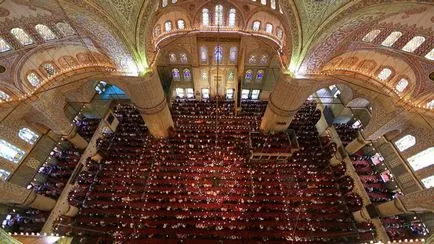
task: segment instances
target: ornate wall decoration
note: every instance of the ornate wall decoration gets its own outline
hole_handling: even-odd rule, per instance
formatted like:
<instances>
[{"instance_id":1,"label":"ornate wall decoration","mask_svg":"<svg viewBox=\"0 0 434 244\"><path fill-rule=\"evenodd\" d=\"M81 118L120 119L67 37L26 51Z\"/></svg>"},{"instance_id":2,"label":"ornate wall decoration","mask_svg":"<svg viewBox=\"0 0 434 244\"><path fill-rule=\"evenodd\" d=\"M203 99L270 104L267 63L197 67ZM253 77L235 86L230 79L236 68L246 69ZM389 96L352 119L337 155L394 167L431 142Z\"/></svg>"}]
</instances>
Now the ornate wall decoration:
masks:
<instances>
[{"instance_id":1,"label":"ornate wall decoration","mask_svg":"<svg viewBox=\"0 0 434 244\"><path fill-rule=\"evenodd\" d=\"M33 157L31 157L27 160L26 165L26 166L31 167L29 168L35 169L35 170L39 168L41 164L41 162Z\"/></svg>"},{"instance_id":2,"label":"ornate wall decoration","mask_svg":"<svg viewBox=\"0 0 434 244\"><path fill-rule=\"evenodd\" d=\"M111 0L112 3L121 14L128 20L130 19L131 15L131 11L133 7L134 3L134 0Z\"/></svg>"}]
</instances>

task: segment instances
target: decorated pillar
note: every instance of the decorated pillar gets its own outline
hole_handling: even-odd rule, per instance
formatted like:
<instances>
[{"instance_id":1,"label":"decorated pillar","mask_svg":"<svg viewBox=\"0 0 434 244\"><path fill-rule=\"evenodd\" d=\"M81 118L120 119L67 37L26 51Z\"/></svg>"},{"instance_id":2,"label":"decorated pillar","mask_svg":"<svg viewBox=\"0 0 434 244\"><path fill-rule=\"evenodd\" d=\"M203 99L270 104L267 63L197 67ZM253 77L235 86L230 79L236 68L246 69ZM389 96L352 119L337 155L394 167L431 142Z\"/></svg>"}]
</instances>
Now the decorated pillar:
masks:
<instances>
[{"instance_id":1,"label":"decorated pillar","mask_svg":"<svg viewBox=\"0 0 434 244\"><path fill-rule=\"evenodd\" d=\"M150 132L154 136L163 138L168 137L171 129L174 126L172 118L164 92L157 72L149 72L143 77L124 77L125 84L121 87L125 87L125 91L140 112Z\"/></svg>"},{"instance_id":2,"label":"decorated pillar","mask_svg":"<svg viewBox=\"0 0 434 244\"><path fill-rule=\"evenodd\" d=\"M370 142L364 139L364 137L359 131L356 139L355 139L351 142L345 147L346 150L349 155L355 154L357 152Z\"/></svg>"},{"instance_id":3,"label":"decorated pillar","mask_svg":"<svg viewBox=\"0 0 434 244\"><path fill-rule=\"evenodd\" d=\"M424 190L404 195L393 200L375 206L378 213L381 217L388 217L406 213L411 212L424 212L429 211L434 212L434 188L430 188Z\"/></svg>"},{"instance_id":4,"label":"decorated pillar","mask_svg":"<svg viewBox=\"0 0 434 244\"><path fill-rule=\"evenodd\" d=\"M2 204L21 207L28 207L36 209L45 211L49 211L53 209L56 203L56 201L52 199L39 194L35 192L20 186L7 182L0 182L0 203Z\"/></svg>"},{"instance_id":5,"label":"decorated pillar","mask_svg":"<svg viewBox=\"0 0 434 244\"><path fill-rule=\"evenodd\" d=\"M307 98L312 92L312 82L305 80L296 80L285 74L281 74L273 90L270 95L267 107L261 122L260 128L263 133L269 133L272 131L283 131L287 129L298 110Z\"/></svg>"}]
</instances>

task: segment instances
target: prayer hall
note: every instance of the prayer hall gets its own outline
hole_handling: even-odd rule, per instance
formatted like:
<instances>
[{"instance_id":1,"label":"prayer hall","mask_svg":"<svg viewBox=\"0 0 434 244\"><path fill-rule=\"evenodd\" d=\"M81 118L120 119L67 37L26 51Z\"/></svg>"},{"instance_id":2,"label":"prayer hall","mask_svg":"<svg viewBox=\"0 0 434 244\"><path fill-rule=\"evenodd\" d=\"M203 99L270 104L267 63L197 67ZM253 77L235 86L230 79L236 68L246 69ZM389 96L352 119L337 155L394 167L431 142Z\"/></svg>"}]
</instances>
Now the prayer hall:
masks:
<instances>
[{"instance_id":1,"label":"prayer hall","mask_svg":"<svg viewBox=\"0 0 434 244\"><path fill-rule=\"evenodd\" d=\"M0 0L0 244L278 244L282 243L379 244L393 243L434 244L434 0Z\"/></svg>"}]
</instances>

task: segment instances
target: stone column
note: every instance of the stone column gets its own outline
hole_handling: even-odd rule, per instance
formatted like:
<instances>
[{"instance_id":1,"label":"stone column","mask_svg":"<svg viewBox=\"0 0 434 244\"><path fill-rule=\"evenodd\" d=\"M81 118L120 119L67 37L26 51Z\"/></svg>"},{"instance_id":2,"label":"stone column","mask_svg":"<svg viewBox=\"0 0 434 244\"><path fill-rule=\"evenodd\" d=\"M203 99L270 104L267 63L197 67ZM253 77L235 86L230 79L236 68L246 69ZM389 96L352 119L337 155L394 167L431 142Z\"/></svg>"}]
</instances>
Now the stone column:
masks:
<instances>
[{"instance_id":1,"label":"stone column","mask_svg":"<svg viewBox=\"0 0 434 244\"><path fill-rule=\"evenodd\" d=\"M122 86L125 87L125 91L140 112L146 125L153 136L164 138L169 136L169 131L174 126L172 118L162 86L157 72L149 72L143 77L124 77L123 80L127 83Z\"/></svg>"},{"instance_id":2,"label":"stone column","mask_svg":"<svg viewBox=\"0 0 434 244\"><path fill-rule=\"evenodd\" d=\"M283 131L287 129L298 110L307 98L312 92L312 82L305 80L298 80L292 79L289 75L281 74L269 98L268 105L261 122L260 128L263 133L268 133L272 131Z\"/></svg>"},{"instance_id":3,"label":"stone column","mask_svg":"<svg viewBox=\"0 0 434 244\"><path fill-rule=\"evenodd\" d=\"M430 188L428 189L408 194L390 201L376 205L376 208L379 215L383 217L388 217L406 213L411 212L425 212L429 211L434 212L434 188Z\"/></svg>"},{"instance_id":4,"label":"stone column","mask_svg":"<svg viewBox=\"0 0 434 244\"><path fill-rule=\"evenodd\" d=\"M70 142L77 148L81 149L85 149L88 145L88 142L82 137L77 133L77 128L78 127L74 126L68 135L65 135L64 138L68 140Z\"/></svg>"},{"instance_id":5,"label":"stone column","mask_svg":"<svg viewBox=\"0 0 434 244\"><path fill-rule=\"evenodd\" d=\"M351 155L355 153L361 149L370 142L366 140L365 140L363 136L359 131L356 139L355 139L346 146L345 148L349 155Z\"/></svg>"},{"instance_id":6,"label":"stone column","mask_svg":"<svg viewBox=\"0 0 434 244\"><path fill-rule=\"evenodd\" d=\"M7 205L23 207L28 207L40 210L46 211L50 211L55 207L56 201L50 198L40 195L35 192L11 183L7 182L0 182L0 203Z\"/></svg>"}]
</instances>

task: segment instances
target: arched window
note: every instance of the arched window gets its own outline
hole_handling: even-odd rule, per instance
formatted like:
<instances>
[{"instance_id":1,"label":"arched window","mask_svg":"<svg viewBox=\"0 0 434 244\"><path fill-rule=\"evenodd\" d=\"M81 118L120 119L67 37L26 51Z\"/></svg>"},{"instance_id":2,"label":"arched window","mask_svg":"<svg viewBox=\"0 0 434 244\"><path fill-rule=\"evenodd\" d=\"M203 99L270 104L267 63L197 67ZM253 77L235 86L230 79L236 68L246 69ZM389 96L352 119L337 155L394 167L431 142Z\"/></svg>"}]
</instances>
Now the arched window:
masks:
<instances>
[{"instance_id":1,"label":"arched window","mask_svg":"<svg viewBox=\"0 0 434 244\"><path fill-rule=\"evenodd\" d=\"M216 63L221 64L223 59L223 50L221 46L216 46L215 49L214 54L214 58Z\"/></svg>"},{"instance_id":2,"label":"arched window","mask_svg":"<svg viewBox=\"0 0 434 244\"><path fill-rule=\"evenodd\" d=\"M0 38L0 53L8 51L12 49L10 45L2 38Z\"/></svg>"},{"instance_id":3,"label":"arched window","mask_svg":"<svg viewBox=\"0 0 434 244\"><path fill-rule=\"evenodd\" d=\"M5 101L9 100L10 96L4 92L5 91L0 90L0 101Z\"/></svg>"},{"instance_id":4,"label":"arched window","mask_svg":"<svg viewBox=\"0 0 434 244\"><path fill-rule=\"evenodd\" d=\"M177 21L177 27L180 31L181 30L185 29L185 21L181 19Z\"/></svg>"},{"instance_id":5,"label":"arched window","mask_svg":"<svg viewBox=\"0 0 434 244\"><path fill-rule=\"evenodd\" d=\"M200 59L202 63L206 63L208 59L208 51L207 47L203 46L201 47L200 48Z\"/></svg>"},{"instance_id":6,"label":"arched window","mask_svg":"<svg viewBox=\"0 0 434 244\"><path fill-rule=\"evenodd\" d=\"M236 10L234 9L230 9L229 14L228 23L229 27L235 27L236 21Z\"/></svg>"},{"instance_id":7,"label":"arched window","mask_svg":"<svg viewBox=\"0 0 434 244\"><path fill-rule=\"evenodd\" d=\"M268 55L264 54L265 55L262 55L260 62L261 65L266 65L268 62Z\"/></svg>"},{"instance_id":8,"label":"arched window","mask_svg":"<svg viewBox=\"0 0 434 244\"><path fill-rule=\"evenodd\" d=\"M393 45L402 35L402 33L398 31L395 31L393 32L383 41L381 45L389 47L393 46Z\"/></svg>"},{"instance_id":9,"label":"arched window","mask_svg":"<svg viewBox=\"0 0 434 244\"><path fill-rule=\"evenodd\" d=\"M9 143L4 140L0 140L0 157L2 157L14 163L18 163L23 157L25 153L24 151Z\"/></svg>"},{"instance_id":10,"label":"arched window","mask_svg":"<svg viewBox=\"0 0 434 244\"><path fill-rule=\"evenodd\" d=\"M166 21L164 25L165 27L165 32L170 32L172 29L172 23L170 21Z\"/></svg>"},{"instance_id":11,"label":"arched window","mask_svg":"<svg viewBox=\"0 0 434 244\"><path fill-rule=\"evenodd\" d=\"M261 0L261 4L264 5L268 4L267 3L267 0Z\"/></svg>"},{"instance_id":12,"label":"arched window","mask_svg":"<svg viewBox=\"0 0 434 244\"><path fill-rule=\"evenodd\" d=\"M258 70L256 76L256 81L261 82L263 79L264 75L264 71L262 70Z\"/></svg>"},{"instance_id":13,"label":"arched window","mask_svg":"<svg viewBox=\"0 0 434 244\"><path fill-rule=\"evenodd\" d=\"M236 63L237 59L237 47L231 47L230 49L230 53L229 58L232 63Z\"/></svg>"},{"instance_id":14,"label":"arched window","mask_svg":"<svg viewBox=\"0 0 434 244\"><path fill-rule=\"evenodd\" d=\"M250 90L246 89L242 89L241 98L242 99L248 99L249 98Z\"/></svg>"},{"instance_id":15,"label":"arched window","mask_svg":"<svg viewBox=\"0 0 434 244\"><path fill-rule=\"evenodd\" d=\"M425 59L426 58L430 60L434 60L434 48L432 49L431 50L431 51L425 55ZM0 40L0 53L1 51L1 38Z\"/></svg>"},{"instance_id":16,"label":"arched window","mask_svg":"<svg viewBox=\"0 0 434 244\"><path fill-rule=\"evenodd\" d=\"M283 37L283 32L281 28L279 27L277 27L276 30L277 36L279 40L280 38L280 41Z\"/></svg>"},{"instance_id":17,"label":"arched window","mask_svg":"<svg viewBox=\"0 0 434 244\"><path fill-rule=\"evenodd\" d=\"M172 76L174 81L180 81L180 73L178 69L176 68L175 67L172 71Z\"/></svg>"},{"instance_id":18,"label":"arched window","mask_svg":"<svg viewBox=\"0 0 434 244\"><path fill-rule=\"evenodd\" d=\"M39 24L35 26L36 31L37 31L42 38L47 41L50 40L56 39L57 38L56 36L49 27L48 27L45 25Z\"/></svg>"},{"instance_id":19,"label":"arched window","mask_svg":"<svg viewBox=\"0 0 434 244\"><path fill-rule=\"evenodd\" d=\"M408 85L408 80L407 80L403 78L396 84L395 89L397 90L395 91L401 92L399 93L403 92Z\"/></svg>"},{"instance_id":20,"label":"arched window","mask_svg":"<svg viewBox=\"0 0 434 244\"><path fill-rule=\"evenodd\" d=\"M410 135L405 135L405 136L401 138L394 143L400 152L402 152L415 145L416 143L416 139L414 136Z\"/></svg>"},{"instance_id":21,"label":"arched window","mask_svg":"<svg viewBox=\"0 0 434 244\"><path fill-rule=\"evenodd\" d=\"M259 31L260 30L261 22L259 21L254 21L252 26L252 30L255 31Z\"/></svg>"},{"instance_id":22,"label":"arched window","mask_svg":"<svg viewBox=\"0 0 434 244\"><path fill-rule=\"evenodd\" d=\"M177 2L177 0L172 0L172 4L178 3Z\"/></svg>"},{"instance_id":23,"label":"arched window","mask_svg":"<svg viewBox=\"0 0 434 244\"><path fill-rule=\"evenodd\" d=\"M256 55L251 55L248 60L248 63L251 64L256 64L257 62L257 60Z\"/></svg>"},{"instance_id":24,"label":"arched window","mask_svg":"<svg viewBox=\"0 0 434 244\"><path fill-rule=\"evenodd\" d=\"M45 63L44 65L43 63L43 68L49 76L52 76L56 74L56 70L54 66L50 63Z\"/></svg>"},{"instance_id":25,"label":"arched window","mask_svg":"<svg viewBox=\"0 0 434 244\"><path fill-rule=\"evenodd\" d=\"M33 72L32 72L27 75L27 79L32 86L35 87L39 85L41 81L40 80L38 76Z\"/></svg>"},{"instance_id":26,"label":"arched window","mask_svg":"<svg viewBox=\"0 0 434 244\"><path fill-rule=\"evenodd\" d=\"M409 52L413 52L425 41L425 37L421 36L415 36L401 49L404 51Z\"/></svg>"},{"instance_id":27,"label":"arched window","mask_svg":"<svg viewBox=\"0 0 434 244\"><path fill-rule=\"evenodd\" d=\"M184 97L185 93L184 94L184 89L182 88L177 88L175 89L176 93L176 96L182 98Z\"/></svg>"},{"instance_id":28,"label":"arched window","mask_svg":"<svg viewBox=\"0 0 434 244\"><path fill-rule=\"evenodd\" d=\"M167 6L168 4L168 0L162 0L162 6L163 8Z\"/></svg>"},{"instance_id":29,"label":"arched window","mask_svg":"<svg viewBox=\"0 0 434 244\"><path fill-rule=\"evenodd\" d=\"M219 4L215 6L214 21L214 25L220 26L224 25L223 12L224 14L223 10L223 6Z\"/></svg>"},{"instance_id":30,"label":"arched window","mask_svg":"<svg viewBox=\"0 0 434 244\"><path fill-rule=\"evenodd\" d=\"M202 25L205 26L209 26L209 10L205 8L205 9L202 10Z\"/></svg>"},{"instance_id":31,"label":"arched window","mask_svg":"<svg viewBox=\"0 0 434 244\"><path fill-rule=\"evenodd\" d=\"M272 9L275 10L276 8L276 0L271 0L270 3Z\"/></svg>"},{"instance_id":32,"label":"arched window","mask_svg":"<svg viewBox=\"0 0 434 244\"><path fill-rule=\"evenodd\" d=\"M273 31L273 25L269 23L267 23L266 26L265 31L268 33L272 33Z\"/></svg>"},{"instance_id":33,"label":"arched window","mask_svg":"<svg viewBox=\"0 0 434 244\"><path fill-rule=\"evenodd\" d=\"M18 136L23 140L29 143L30 144L34 144L40 136L36 134L36 133L27 128L23 128L19 130Z\"/></svg>"},{"instance_id":34,"label":"arched window","mask_svg":"<svg viewBox=\"0 0 434 244\"><path fill-rule=\"evenodd\" d=\"M428 189L432 187L434 187L434 175L431 176L423 179L421 181L424 185L426 189Z\"/></svg>"},{"instance_id":35,"label":"arched window","mask_svg":"<svg viewBox=\"0 0 434 244\"><path fill-rule=\"evenodd\" d=\"M169 54L169 59L170 63L176 63L177 61L176 54L172 53Z\"/></svg>"},{"instance_id":36,"label":"arched window","mask_svg":"<svg viewBox=\"0 0 434 244\"><path fill-rule=\"evenodd\" d=\"M432 109L430 108L434 108L434 99L432 100L431 101L427 103L427 108Z\"/></svg>"},{"instance_id":37,"label":"arched window","mask_svg":"<svg viewBox=\"0 0 434 244\"><path fill-rule=\"evenodd\" d=\"M185 91L186 89L186 94L187 98L192 99L190 98L194 98L194 92L193 88L186 88Z\"/></svg>"},{"instance_id":38,"label":"arched window","mask_svg":"<svg viewBox=\"0 0 434 244\"><path fill-rule=\"evenodd\" d=\"M410 165L414 171L416 171L434 164L434 159L433 161L434 155L434 147L430 147L414 155L407 159Z\"/></svg>"},{"instance_id":39,"label":"arched window","mask_svg":"<svg viewBox=\"0 0 434 244\"><path fill-rule=\"evenodd\" d=\"M34 43L33 39L22 29L20 28L12 28L10 32L22 45L26 46Z\"/></svg>"},{"instance_id":40,"label":"arched window","mask_svg":"<svg viewBox=\"0 0 434 244\"><path fill-rule=\"evenodd\" d=\"M249 69L249 70L246 71L245 76L245 81L250 82L253 78L253 71Z\"/></svg>"},{"instance_id":41,"label":"arched window","mask_svg":"<svg viewBox=\"0 0 434 244\"><path fill-rule=\"evenodd\" d=\"M371 31L365 35L362 39L362 41L368 42L372 42L378 35L381 31L379 30L373 30Z\"/></svg>"},{"instance_id":42,"label":"arched window","mask_svg":"<svg viewBox=\"0 0 434 244\"><path fill-rule=\"evenodd\" d=\"M56 23L56 26L59 31L65 36L68 36L75 35L75 30L67 23L63 22L60 22Z\"/></svg>"},{"instance_id":43,"label":"arched window","mask_svg":"<svg viewBox=\"0 0 434 244\"><path fill-rule=\"evenodd\" d=\"M188 58L186 53L181 53L180 56L180 62L184 64L188 62Z\"/></svg>"},{"instance_id":44,"label":"arched window","mask_svg":"<svg viewBox=\"0 0 434 244\"><path fill-rule=\"evenodd\" d=\"M380 73L377 75L379 76L377 76L379 80L384 81L388 80L391 75L392 75L392 71L390 70L391 69L386 68L382 69Z\"/></svg>"},{"instance_id":45,"label":"arched window","mask_svg":"<svg viewBox=\"0 0 434 244\"><path fill-rule=\"evenodd\" d=\"M259 99L260 90L252 90L251 95L251 99L255 100Z\"/></svg>"},{"instance_id":46,"label":"arched window","mask_svg":"<svg viewBox=\"0 0 434 244\"><path fill-rule=\"evenodd\" d=\"M156 25L154 29L154 37L156 37L160 35L161 33L161 26L160 25Z\"/></svg>"},{"instance_id":47,"label":"arched window","mask_svg":"<svg viewBox=\"0 0 434 244\"><path fill-rule=\"evenodd\" d=\"M191 81L191 73L189 69L187 67L185 70L184 68L183 75L184 81Z\"/></svg>"}]
</instances>

